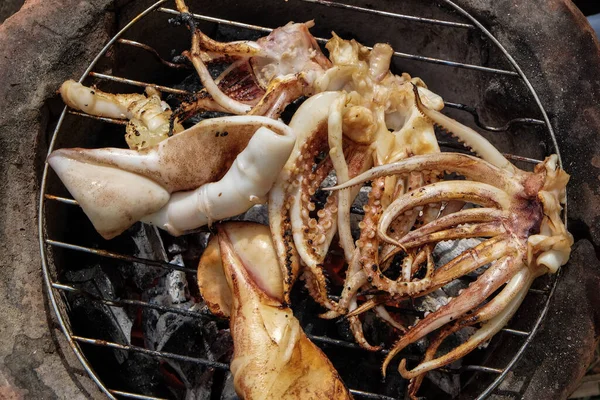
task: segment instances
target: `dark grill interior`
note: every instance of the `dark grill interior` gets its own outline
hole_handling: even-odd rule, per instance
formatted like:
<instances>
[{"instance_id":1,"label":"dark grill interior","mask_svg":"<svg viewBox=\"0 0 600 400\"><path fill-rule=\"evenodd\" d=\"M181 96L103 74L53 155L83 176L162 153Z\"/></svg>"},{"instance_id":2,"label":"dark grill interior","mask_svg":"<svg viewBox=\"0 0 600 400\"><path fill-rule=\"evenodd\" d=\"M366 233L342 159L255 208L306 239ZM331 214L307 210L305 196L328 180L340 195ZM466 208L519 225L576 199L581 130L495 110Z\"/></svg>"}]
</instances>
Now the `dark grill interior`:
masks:
<instances>
[{"instance_id":1,"label":"dark grill interior","mask_svg":"<svg viewBox=\"0 0 600 400\"><path fill-rule=\"evenodd\" d=\"M53 173L48 171L41 191L44 200L41 223L45 270L53 300L75 349L81 350L108 396L144 399L167 398L234 398L227 362L232 347L227 322L213 318L202 305L193 275L209 232L174 238L138 223L125 234L109 241L102 240ZM556 152L547 119L525 82L497 46L467 18L460 15L448 0L428 6L417 0L400 4L352 2L352 7L323 1L297 1L272 3L268 17L249 5L202 5L201 29L216 40L253 39L292 19L298 21L315 19L314 36L325 38L332 29L343 38L354 38L368 46L380 41L389 42L397 52L393 62L395 72L407 72L422 79L445 99L448 115L474 126L513 159L518 166L529 169L547 154ZM197 87L194 71L169 64L189 45L189 32L168 22L177 13L169 8L157 8L135 24L104 54L86 77L85 84L95 83L103 90L116 93L139 91L149 83L155 83L169 102ZM461 365L431 374L437 384L427 383L420 394L433 397L444 393L439 386L476 387L481 397L490 393L515 362L542 319L555 284L552 278L539 279L516 318L516 327L504 329L487 348L470 354ZM382 354L368 353L352 342L344 322L319 321L316 308L299 284L294 293L294 311L311 339L321 346L357 398L380 399L403 398L406 384L395 371L383 382L379 372ZM98 118L67 110L56 128L54 147L124 147L122 122ZM383 323L373 320L366 325L375 342L391 342L393 334ZM505 350L513 353L511 364L496 368L486 363ZM445 149L462 150L461 146L441 134L440 143ZM499 340L509 340L515 347L509 350L495 347ZM420 347L412 346L408 358L419 358ZM419 311L401 310L412 319ZM192 12L199 6L190 2Z\"/></svg>"}]
</instances>

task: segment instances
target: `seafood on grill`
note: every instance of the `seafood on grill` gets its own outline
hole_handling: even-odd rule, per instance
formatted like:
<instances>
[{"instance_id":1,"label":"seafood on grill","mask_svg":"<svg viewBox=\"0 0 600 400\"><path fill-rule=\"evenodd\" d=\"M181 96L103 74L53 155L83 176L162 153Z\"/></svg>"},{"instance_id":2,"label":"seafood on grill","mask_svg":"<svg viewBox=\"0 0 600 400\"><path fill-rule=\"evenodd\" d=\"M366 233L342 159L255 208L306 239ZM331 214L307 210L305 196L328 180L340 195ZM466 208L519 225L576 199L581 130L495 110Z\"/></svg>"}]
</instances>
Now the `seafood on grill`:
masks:
<instances>
[{"instance_id":1,"label":"seafood on grill","mask_svg":"<svg viewBox=\"0 0 600 400\"><path fill-rule=\"evenodd\" d=\"M313 95L312 86L315 79L332 65L320 49L315 39L307 30L315 24L311 21L306 23L291 23L275 29L267 36L254 41L240 41L225 43L215 41L198 29L188 8L182 0L177 0L177 7L181 13L181 18L188 23L192 34L191 49L183 54L193 63L204 87L201 91L193 94L174 112L177 118L184 120L201 110L209 110L226 112L234 114L248 114L276 117L290 103L300 97ZM211 75L206 64L216 62L225 62L231 65L215 79Z\"/></svg>"},{"instance_id":2,"label":"seafood on grill","mask_svg":"<svg viewBox=\"0 0 600 400\"><path fill-rule=\"evenodd\" d=\"M376 165L381 165L414 155L440 152L433 126L416 108L413 87L418 86L417 93L433 108L440 109L444 106L441 98L427 89L420 79L406 75L396 76L389 71L392 52L390 45L378 44L371 50L354 41L344 40L335 35L327 45L333 67L315 83L324 91L314 95L303 104L319 109L320 129L312 131L308 136L299 135L293 151L269 197L269 220L278 256L286 277L284 281L286 300L300 270L293 255L298 254L304 269L301 276L305 281L311 296L329 311L322 316L334 319L356 307L356 294L368 281L357 276L357 268L348 268L341 305L329 299L323 264L334 237L337 233L348 265L355 265L356 251L350 223L350 207L360 188L355 188L331 194L319 210L314 201L315 193L330 171L334 171L338 184ZM373 349L364 338L358 318L350 316L353 335L364 347ZM389 323L400 329L400 325L380 307L375 310ZM405 183L390 178L392 188L389 197ZM294 116L290 124L293 129L304 122ZM425 182L435 178L432 174L416 174Z\"/></svg>"},{"instance_id":3,"label":"seafood on grill","mask_svg":"<svg viewBox=\"0 0 600 400\"><path fill-rule=\"evenodd\" d=\"M72 80L66 80L59 90L64 103L75 110L79 110L91 115L119 119L127 119L125 140L131 149L138 150L151 147L168 138L171 134L180 132L184 130L183 126L172 118L172 112L169 105L161 99L160 92L151 86L146 87L145 94L132 93L128 94L113 94L102 91L96 88L90 88Z\"/></svg>"},{"instance_id":4,"label":"seafood on grill","mask_svg":"<svg viewBox=\"0 0 600 400\"><path fill-rule=\"evenodd\" d=\"M221 219L238 215L254 205L265 201L268 193L277 178L295 143L295 135L287 125L269 118L254 116L232 116L206 120L152 147L139 151L114 148L92 149L62 149L52 152L48 157L48 162L91 221L98 232L106 239L113 238L139 220L157 225L175 235Z\"/></svg>"},{"instance_id":5,"label":"seafood on grill","mask_svg":"<svg viewBox=\"0 0 600 400\"><path fill-rule=\"evenodd\" d=\"M198 276L201 293L214 312L229 317L234 350L230 368L234 378L234 386L237 393L242 399L351 399L352 397L329 360L306 336L291 309L283 305L283 281L268 227L260 224L244 222L228 222L217 225L217 233L210 242L199 263Z\"/></svg>"},{"instance_id":6,"label":"seafood on grill","mask_svg":"<svg viewBox=\"0 0 600 400\"><path fill-rule=\"evenodd\" d=\"M255 204L268 200L269 227L247 223L223 223L203 254L197 279L205 302L214 314L230 318L236 348L231 366L239 396L280 398L306 389L314 397L347 398L351 397L327 359L305 336L289 307L291 289L299 277L304 280L310 296L324 308L323 319L346 318L357 342L365 349L378 350L365 339L360 314L370 310L402 334L382 364L384 375L391 360L408 345L428 336L432 339L422 361L410 370L403 359L398 371L410 381L410 395L415 397L425 373L462 357L495 335L518 309L535 277L556 271L568 261L573 240L560 217L569 175L560 169L557 155L550 156L531 172L521 171L477 132L439 113L445 103L418 78L390 72L393 49L387 44L375 44L372 49L335 35L326 45L330 58L325 57L308 31L312 23L287 25L254 42L218 43L198 30L183 0L176 3L192 32L192 47L185 55L191 60L204 87L171 113L151 88L144 95L110 95L69 81L60 91L69 106L95 115L129 119L128 144L133 149L61 149L52 153L47 160L103 237L113 238L138 220L154 224L176 235L242 213ZM427 295L464 276L483 270L474 282L453 299L408 328L385 308ZM348 268L339 300L331 300L324 265L336 237ZM481 238L481 242L440 267L435 265L434 250L441 241ZM356 242L352 234L350 209L362 185L369 180L371 188ZM440 152L433 126L444 129L479 156ZM202 109L245 115L208 119L182 132L179 123ZM444 355L437 354L446 338L464 328L479 327L468 340ZM307 97L287 125L277 119L287 104L303 96ZM214 62L231 63L218 78L211 77L206 65ZM325 180L334 176L337 184L325 194L319 192Z\"/></svg>"},{"instance_id":7,"label":"seafood on grill","mask_svg":"<svg viewBox=\"0 0 600 400\"><path fill-rule=\"evenodd\" d=\"M365 302L355 314L390 300L398 301L409 298L423 296L462 276L488 265L487 269L456 297L415 324L395 344L385 360L382 368L384 375L391 360L408 345L436 331L422 362L409 370L405 359L400 362L399 370L403 377L414 380L411 386L411 395L415 397L424 373L448 364L465 355L489 339L503 327L517 310L534 279L544 274L554 273L568 260L573 239L566 229L561 217L562 205L566 199L566 187L569 177L559 166L557 156L553 154L529 172L518 169L485 139L469 128L420 103L417 96L418 109L431 121L460 138L483 158L457 153L443 153L416 156L372 169L332 189L348 188L366 181L380 182L384 176L400 176L423 171L444 171L462 176L467 180L448 180L432 183L398 196L383 210L372 201L363 220L361 234L374 235L404 252L411 263L417 263L410 255L418 249L425 249L426 275L416 279L410 267L408 276L394 281L381 274L378 250L372 247L361 263L374 288L387 293ZM435 203L447 203L460 201L474 206L435 219L399 237L392 236L390 228L396 220L420 207ZM465 238L486 238L481 243L434 270L430 249L438 242ZM444 355L436 356L437 349L450 334L474 325L481 325L468 340ZM373 189L371 200L380 198L382 191Z\"/></svg>"},{"instance_id":8,"label":"seafood on grill","mask_svg":"<svg viewBox=\"0 0 600 400\"><path fill-rule=\"evenodd\" d=\"M191 50L183 53L193 64L204 87L200 92L195 93L180 106L172 115L182 122L196 113L206 110L242 114L261 115L277 118L287 105L303 96L309 96L326 91L357 91L369 100L398 102L392 94L396 86L411 78L407 75L397 76L390 73L389 68L393 52L390 45L379 43L371 50L355 41L343 40L334 34L326 46L330 53L329 58L325 56L308 29L314 26L314 22L298 23L291 22L284 26L275 29L268 35L255 41L218 42L210 38L198 28L184 1L178 0L177 5L181 19L187 22L192 33ZM207 63L225 63L230 65L218 77L213 78L206 67ZM397 114L387 109L386 121L396 128L403 123L405 117L401 111ZM427 91L423 82L419 80L419 84L436 110L444 106L440 97Z\"/></svg>"}]
</instances>

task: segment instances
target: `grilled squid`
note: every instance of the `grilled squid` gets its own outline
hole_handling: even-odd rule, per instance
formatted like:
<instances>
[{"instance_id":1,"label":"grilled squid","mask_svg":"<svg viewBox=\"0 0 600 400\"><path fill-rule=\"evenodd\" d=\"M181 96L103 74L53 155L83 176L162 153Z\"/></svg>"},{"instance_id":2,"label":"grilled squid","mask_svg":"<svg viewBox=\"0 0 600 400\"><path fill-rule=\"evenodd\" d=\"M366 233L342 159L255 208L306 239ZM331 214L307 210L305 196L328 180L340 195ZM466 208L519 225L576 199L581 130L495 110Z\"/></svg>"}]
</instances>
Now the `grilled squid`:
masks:
<instances>
[{"instance_id":1,"label":"grilled squid","mask_svg":"<svg viewBox=\"0 0 600 400\"><path fill-rule=\"evenodd\" d=\"M423 373L444 366L465 355L490 338L502 328L516 311L535 278L546 273L554 273L568 261L573 240L561 218L562 205L566 198L566 187L569 177L559 166L557 155L552 155L535 167L533 172L522 171L513 165L485 139L473 130L423 105L417 97L417 105L421 113L434 123L456 136L466 145L477 152L482 158L456 153L428 154L377 167L334 188L346 188L370 180L379 180L387 176L400 176L423 171L444 171L462 176L466 180L449 180L429 184L398 196L385 210L377 209L366 213L362 231L375 236L409 254L418 249L429 249L441 241L471 238L484 238L482 242L434 270L431 262L427 262L427 272L421 279L412 278L394 281L381 274L377 251L373 249L374 263L364 265L366 274L380 278L371 280L374 287L389 294L380 297L398 300L425 295L451 282L484 266L488 266L481 275L455 298L411 327L397 342L386 358L383 367L384 375L391 360L405 347L431 333L437 332L422 362L409 369L406 360L401 361L399 371L406 379L414 379L410 393L415 396ZM438 218L397 238L389 229L398 218L432 203L448 203L460 201L474 206ZM475 325L480 326L467 341L444 355L437 356L437 348L449 335L465 327ZM361 311L376 305L377 301L371 301Z\"/></svg>"},{"instance_id":2,"label":"grilled squid","mask_svg":"<svg viewBox=\"0 0 600 400\"><path fill-rule=\"evenodd\" d=\"M393 49L387 44L378 44L371 50L352 40L344 40L335 35L327 44L333 66L315 80L314 88L317 92L302 105L315 109L314 117L320 121L313 130L304 129L298 137L295 147L269 197L269 218L273 237L279 259L286 272L285 287L286 299L297 275L294 255L298 254L304 268L302 275L311 296L328 311L321 316L328 318L336 318L356 308L358 291L370 286L369 277L362 272L360 261L371 258L368 247L378 248L380 239L372 235L357 242L369 244L356 246L351 233L350 208L358 192L358 186L329 195L323 206L318 207L314 200L316 192L329 173L333 171L339 184L374 166L392 162L414 155L440 152L432 123L420 113L415 104L413 84L418 86L418 93L428 105L435 109L443 108L443 100L427 89L421 80L405 74L398 76L389 71ZM343 292L339 302L330 300L323 265L330 246L337 233L348 266ZM358 317L349 316L352 333L363 348L375 350L364 338ZM402 179L389 178L385 198L390 199L397 191L410 186ZM417 173L412 186L428 183L438 178L430 173ZM405 329L381 307L376 307L375 312L397 329ZM298 133L306 121L295 115L289 125ZM406 232L412 228L417 218L408 218L402 224ZM374 207L389 204L390 200L382 200ZM435 210L433 205L426 210L429 215Z\"/></svg>"},{"instance_id":3,"label":"grilled squid","mask_svg":"<svg viewBox=\"0 0 600 400\"><path fill-rule=\"evenodd\" d=\"M327 357L307 338L291 309L283 305L283 276L279 267L268 227L256 223L238 222L228 222L217 226L217 235L211 240L200 261L198 271L199 286L206 301L217 314L229 317L234 346L234 352L230 367L234 378L235 391L243 399L351 399L352 397Z\"/></svg>"},{"instance_id":4,"label":"grilled squid","mask_svg":"<svg viewBox=\"0 0 600 400\"><path fill-rule=\"evenodd\" d=\"M59 91L65 104L74 109L79 110L91 115L119 119L127 119L125 140L130 149L139 150L153 146L168 138L169 134L182 132L183 128L179 122L174 121L171 129L172 112L168 104L161 100L160 92L151 86L146 87L145 95L136 93L128 94L115 94L107 93L95 88L89 88L71 79L63 83Z\"/></svg>"},{"instance_id":5,"label":"grilled squid","mask_svg":"<svg viewBox=\"0 0 600 400\"><path fill-rule=\"evenodd\" d=\"M68 80L60 90L67 105L91 114L129 120L126 139L131 149L63 149L53 152L47 160L103 237L113 238L138 220L154 224L176 235L242 213L255 204L268 201L269 228L249 223L223 223L201 258L198 277L201 292L212 313L230 318L235 350L231 367L237 392L242 398L347 398L351 397L327 359L305 336L288 306L292 287L298 278L303 279L310 295L324 308L323 318L347 318L356 341L367 350L379 349L366 341L359 317L369 309L402 334L382 364L384 375L391 360L407 346L429 335L431 342L421 362L412 366L402 359L398 371L410 381L410 396L415 397L425 373L462 357L498 332L517 310L535 277L555 272L568 261L573 240L560 217L569 176L560 168L557 155L549 156L531 172L518 169L477 132L440 113L445 103L418 78L390 72L393 50L388 44L376 44L372 49L335 35L326 45L330 55L327 59L309 32L312 22L287 24L259 40L223 43L212 40L198 29L183 0L175 1L192 34L191 49L183 54L191 61L205 88L189 97L172 113L152 88L144 95L111 95ZM484 271L456 297L409 328L397 321L385 307L426 295L466 275ZM338 239L347 267L341 296L334 301L329 294L324 264L331 245ZM439 242L479 237L483 241L441 266L435 266L434 249ZM364 182L372 182L356 242L350 224L350 207ZM441 153L434 131L434 125L451 134L480 157L456 153ZM169 123L176 133L182 129L179 123L203 109L240 115L206 120L169 138ZM445 355L437 354L446 338L466 327L476 327L475 335ZM277 119L285 106L304 95L308 97L293 116L289 126ZM217 62L230 64L216 79L210 75L206 65ZM317 193L328 176L335 175L336 185L327 193Z\"/></svg>"},{"instance_id":6,"label":"grilled squid","mask_svg":"<svg viewBox=\"0 0 600 400\"><path fill-rule=\"evenodd\" d=\"M234 216L245 211L253 205L264 201L294 145L295 135L287 125L265 117L235 116L207 120L148 149L139 151L110 148L98 149L59 149L49 155L48 162L91 221L98 232L106 239L113 238L139 220L152 223L178 236L187 230L196 228L218 219Z\"/></svg>"},{"instance_id":7,"label":"grilled squid","mask_svg":"<svg viewBox=\"0 0 600 400\"><path fill-rule=\"evenodd\" d=\"M248 114L276 117L288 104L304 95L308 96L313 94L312 87L314 80L332 65L320 49L315 39L308 31L315 22L299 23L291 23L273 30L268 36L252 41L239 41L227 43L215 41L198 29L188 8L183 0L177 0L177 8L182 14L182 19L188 23L192 34L191 48L183 54L192 62L203 85L204 89L184 101L175 114L182 120L202 110L222 111L234 114ZM215 79L210 74L206 64L223 61L230 63L229 67Z\"/></svg>"}]
</instances>

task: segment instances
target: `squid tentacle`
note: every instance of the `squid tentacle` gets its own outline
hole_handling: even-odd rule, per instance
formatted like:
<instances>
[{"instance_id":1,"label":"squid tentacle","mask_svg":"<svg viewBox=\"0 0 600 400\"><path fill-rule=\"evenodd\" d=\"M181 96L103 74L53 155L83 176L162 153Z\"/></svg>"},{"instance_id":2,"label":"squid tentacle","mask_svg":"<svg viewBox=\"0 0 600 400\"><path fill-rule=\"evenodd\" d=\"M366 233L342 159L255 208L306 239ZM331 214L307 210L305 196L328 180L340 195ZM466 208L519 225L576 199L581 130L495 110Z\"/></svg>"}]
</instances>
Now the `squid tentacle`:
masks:
<instances>
[{"instance_id":1,"label":"squid tentacle","mask_svg":"<svg viewBox=\"0 0 600 400\"><path fill-rule=\"evenodd\" d=\"M184 56L189 58L197 72L206 90L217 104L218 104L224 109L234 114L247 114L253 107L233 99L225 94L214 81L203 60L202 61L201 38L202 34L199 29L195 29L192 36L192 42L190 51L183 52Z\"/></svg>"},{"instance_id":2,"label":"squid tentacle","mask_svg":"<svg viewBox=\"0 0 600 400\"><path fill-rule=\"evenodd\" d=\"M412 263L412 269L410 272L411 276L421 268L421 264L427 260L428 262L425 278L431 280L434 270L434 263L427 258L431 256L432 247L426 246L423 250L418 252ZM368 300L360 305L360 306L347 314L347 317L358 315L375 308L386 303L390 298L389 293L384 295L380 295L370 296ZM365 278L366 283L366 275L363 270L361 273ZM385 265L382 270L386 269Z\"/></svg>"},{"instance_id":3,"label":"squid tentacle","mask_svg":"<svg viewBox=\"0 0 600 400\"><path fill-rule=\"evenodd\" d=\"M289 292L300 270L300 263L296 261L303 255L299 253L307 248L298 248L306 243L297 239L303 239L295 235L293 223L300 224L304 221L301 216L301 205L296 204L297 212L293 214L294 202L303 200L301 195L305 195L306 207L310 204L310 198L320 183L327 175L331 169L332 163L328 157L313 170L314 161L313 157L317 155L327 136L326 127L327 113L330 105L340 94L333 92L329 92L316 95L307 100L296 113L289 126L296 134L297 139L291 155L286 163L270 193L269 204L269 221L273 241L280 266L284 272L284 290L286 294L286 300L289 300ZM317 278L310 274L303 275L311 296L315 297L320 302L332 309L333 305L327 297L325 279L316 262L312 266L315 274L321 276ZM302 184L304 193L299 189ZM321 215L327 211L320 210Z\"/></svg>"},{"instance_id":4,"label":"squid tentacle","mask_svg":"<svg viewBox=\"0 0 600 400\"><path fill-rule=\"evenodd\" d=\"M389 229L392 237L398 240L405 236L415 225L419 217L418 207L401 214L391 223ZM410 174L406 182L402 179L399 180L395 193L394 192L395 197L402 195L414 188L415 189L421 186L422 174ZM392 260L397 253L404 250L403 248L398 246L387 243L383 243L382 251L380 252L381 264L385 268ZM387 205L387 207L393 201L391 199ZM414 180L419 177L419 182Z\"/></svg>"},{"instance_id":5,"label":"squid tentacle","mask_svg":"<svg viewBox=\"0 0 600 400\"><path fill-rule=\"evenodd\" d=\"M407 328L399 322L392 316L388 312L384 305L381 304L374 307L373 309L376 315L387 323L394 328L399 330L402 333L406 333Z\"/></svg>"},{"instance_id":6,"label":"squid tentacle","mask_svg":"<svg viewBox=\"0 0 600 400\"><path fill-rule=\"evenodd\" d=\"M459 199L467 201L481 206L508 209L511 203L507 193L490 185L482 183L465 181L445 181L431 184L412 192L407 193L394 201L383 213L379 222L378 232L380 237L387 242L400 246L401 244L389 236L387 232L390 225L397 215L412 209L429 203Z\"/></svg>"},{"instance_id":7,"label":"squid tentacle","mask_svg":"<svg viewBox=\"0 0 600 400\"><path fill-rule=\"evenodd\" d=\"M359 315L368 311L380 305L383 305L389 299L389 295L383 295L379 296L374 296L370 299L363 303L358 307L347 314L346 317L348 318Z\"/></svg>"},{"instance_id":8,"label":"squid tentacle","mask_svg":"<svg viewBox=\"0 0 600 400\"><path fill-rule=\"evenodd\" d=\"M259 55L263 52L260 46L256 42L248 41L226 42L220 42L212 39L202 32L197 33L199 46L203 51L211 53L224 54L231 56L235 56L247 58Z\"/></svg>"},{"instance_id":9,"label":"squid tentacle","mask_svg":"<svg viewBox=\"0 0 600 400\"><path fill-rule=\"evenodd\" d=\"M356 274L348 287L349 295L342 294L339 304L341 309L353 298L356 296L359 289L369 285L367 279L367 275L363 269ZM383 296L369 296L368 300L356 308L346 314L347 318L361 314L371 309L373 309L385 303L389 297L389 295L385 295ZM428 247L423 251L418 252L411 264L412 264L411 277L420 267L422 263L426 261L432 249ZM433 276L434 264L430 261L427 265L428 268L426 272L425 278L429 279ZM382 271L386 270L389 263L387 265L383 265Z\"/></svg>"},{"instance_id":10,"label":"squid tentacle","mask_svg":"<svg viewBox=\"0 0 600 400\"><path fill-rule=\"evenodd\" d=\"M397 342L386 357L382 366L382 372L385 377L387 367L392 359L403 349L409 344L414 342L420 339L450 322L459 318L469 310L478 306L511 277L520 266L515 260L514 256L507 255L496 260L492 264L479 278L468 287L462 295L452 300L447 304L436 311L430 314L422 320Z\"/></svg>"},{"instance_id":11,"label":"squid tentacle","mask_svg":"<svg viewBox=\"0 0 600 400\"><path fill-rule=\"evenodd\" d=\"M297 189L299 184L297 177L299 171L306 172L304 168L312 169L312 161L307 168L301 162L306 160L305 156L312 142L326 134L322 121L326 116L326 112L318 112L329 105L338 95L334 93L326 93L314 96L302 105L289 125L297 136L293 151L269 194L268 208L269 220L273 242L284 278L284 287L285 299L289 302L289 293L300 271L300 265L297 247L294 241L290 211L292 204L292 197ZM318 184L326 177L332 167L331 160L327 157L318 165L314 171L308 174L309 182L314 184L306 189L311 193L318 188ZM311 123L307 124L305 119L310 119ZM296 123L299 119L303 120L300 124ZM313 284L314 289L319 286ZM315 155L316 150L312 150Z\"/></svg>"},{"instance_id":12,"label":"squid tentacle","mask_svg":"<svg viewBox=\"0 0 600 400\"><path fill-rule=\"evenodd\" d=\"M506 235L501 235L489 239L472 248L465 251L443 266L437 269L433 275L431 285L425 294L435 290L460 277L470 273L481 267L516 251L515 246Z\"/></svg>"},{"instance_id":13,"label":"squid tentacle","mask_svg":"<svg viewBox=\"0 0 600 400\"><path fill-rule=\"evenodd\" d=\"M362 322L360 320L359 316L351 316L347 318L349 322L351 331L355 339L360 346L364 349L375 352L381 350L381 346L374 346L369 343L365 337L364 334Z\"/></svg>"},{"instance_id":14,"label":"squid tentacle","mask_svg":"<svg viewBox=\"0 0 600 400\"><path fill-rule=\"evenodd\" d=\"M348 309L349 302L354 299L361 288L369 285L367 275L358 262L358 257L355 252L353 256L353 261L349 262L349 266L355 266L355 268L349 267L347 276L343 290L338 304L341 311L349 310ZM422 252L417 254L416 258L414 259L412 269L415 270L426 260L426 252ZM383 256L382 267L382 271L386 270L389 266L393 255L390 255L392 246L390 246L390 251L386 257L386 250L382 251ZM414 223L414 219L405 222L403 229L409 230ZM401 251L402 249L394 246L393 248ZM406 231L397 230L398 233ZM404 279L408 282L410 279ZM415 271L411 271L411 277L413 272Z\"/></svg>"},{"instance_id":15,"label":"squid tentacle","mask_svg":"<svg viewBox=\"0 0 600 400\"><path fill-rule=\"evenodd\" d=\"M499 221L507 216L506 212L492 208L472 208L445 215L402 236L399 242L406 246L411 242L416 241L425 236L433 234L440 231L452 228L459 225L473 223L481 223Z\"/></svg>"},{"instance_id":16,"label":"squid tentacle","mask_svg":"<svg viewBox=\"0 0 600 400\"><path fill-rule=\"evenodd\" d=\"M277 119L283 111L285 107L296 99L304 95L307 90L307 85L305 80L303 74L300 74L279 79L271 84L267 88L262 97L249 113L251 115L263 115L272 118Z\"/></svg>"},{"instance_id":17,"label":"squid tentacle","mask_svg":"<svg viewBox=\"0 0 600 400\"><path fill-rule=\"evenodd\" d=\"M340 224L349 227L349 212L347 220L339 217L338 200L339 193L330 194L327 199L325 206L317 212L318 220L309 217L309 211L314 210L314 204L310 202L310 198L314 193L314 185L318 185L315 174L300 175L300 182L294 194L290 210L294 240L301 258L314 275L322 275L322 264L328 249L338 227L334 222L336 218L343 219ZM351 152L349 159L351 167L350 174L355 173L354 168L363 169L368 165L368 159L361 151ZM329 309L334 309L330 300L322 304ZM321 293L319 302L324 301L327 293ZM354 190L349 193L350 200L358 193ZM320 277L318 282L324 282ZM349 210L350 201L347 205Z\"/></svg>"},{"instance_id":18,"label":"squid tentacle","mask_svg":"<svg viewBox=\"0 0 600 400\"><path fill-rule=\"evenodd\" d=\"M500 235L506 232L501 222L497 221L492 222L468 224L469 225L461 225L456 227L443 230L420 236L411 240L401 240L398 242L407 249L421 246L430 243L436 243L441 241L471 238L477 238L492 237Z\"/></svg>"},{"instance_id":19,"label":"squid tentacle","mask_svg":"<svg viewBox=\"0 0 600 400\"><path fill-rule=\"evenodd\" d=\"M465 145L485 160L499 168L511 172L517 172L516 168L488 141L482 136L471 128L461 124L438 111L426 107L421 101L417 87L413 83L413 90L415 94L415 100L417 108L421 114L427 118L433 123L439 127L449 132Z\"/></svg>"},{"instance_id":20,"label":"squid tentacle","mask_svg":"<svg viewBox=\"0 0 600 400\"><path fill-rule=\"evenodd\" d=\"M338 311L333 314L333 310L329 312L329 316L334 318L339 316L343 313L357 308L356 294L363 284L361 277L362 270L358 261L359 250L355 249L347 271L347 278L344 285L344 291L338 303ZM381 346L372 346L366 339L364 335L363 326L358 316L352 316L348 318L351 331L357 343L363 348L372 351L376 351L380 350ZM321 317L327 317L322 314Z\"/></svg>"},{"instance_id":21,"label":"squid tentacle","mask_svg":"<svg viewBox=\"0 0 600 400\"><path fill-rule=\"evenodd\" d=\"M248 59L241 59L234 62L219 75L214 81L224 94L236 100L248 105L253 106L265 95L265 90L260 87L254 76L250 65ZM173 112L172 119L176 119L180 121L185 121L200 112L206 111L229 112L217 102L212 97L207 90L204 88L199 91L184 97L179 107ZM253 109L252 115L261 115L273 118L266 113L260 114Z\"/></svg>"},{"instance_id":22,"label":"squid tentacle","mask_svg":"<svg viewBox=\"0 0 600 400\"><path fill-rule=\"evenodd\" d=\"M413 215L414 219L410 225L406 224L401 228L398 227L398 221L403 219L406 213L391 224L389 230L395 234L391 237L408 240L408 238L418 237L422 234L434 233L437 230L448 228L461 223L471 222L469 218L455 217L449 218L450 215L459 213L464 205L463 201L449 201L439 213L439 218L431 220L426 220L424 225L412 231L409 231L415 223L417 216ZM398 252L403 251L403 248L389 244L385 244L381 252L381 264L385 266L387 263L391 262L393 258ZM492 215L498 211L487 207L485 210L492 211ZM490 214L486 213L484 219Z\"/></svg>"},{"instance_id":23,"label":"squid tentacle","mask_svg":"<svg viewBox=\"0 0 600 400\"><path fill-rule=\"evenodd\" d=\"M332 161L336 174L337 182L340 183L346 182L349 178L349 169L344 155L343 148L342 112L347 99L345 95L339 97L331 106L328 121L328 133L329 155ZM351 231L350 224L345 222L350 220L351 193L349 189L338 192L338 233L340 240L340 244L344 252L347 263L351 260L354 249L354 245Z\"/></svg>"},{"instance_id":24,"label":"squid tentacle","mask_svg":"<svg viewBox=\"0 0 600 400\"><path fill-rule=\"evenodd\" d=\"M523 190L519 179L515 179L515 175L499 168L486 161L474 156L458 153L433 153L424 155L417 155L392 163L374 167L368 171L341 184L328 188L328 190L338 190L357 185L385 176L396 175L405 175L412 172L431 171L446 171L459 174L472 181L487 183L512 194Z\"/></svg>"},{"instance_id":25,"label":"squid tentacle","mask_svg":"<svg viewBox=\"0 0 600 400\"><path fill-rule=\"evenodd\" d=\"M292 232L292 223L288 212L291 207L289 188L291 185L280 184L276 184L271 191L268 205L269 219L273 240L279 260L283 260L281 266L283 270L285 299L289 302L289 295L292 286L295 281L300 269L298 252L294 243ZM310 193L317 188L319 182L325 178L331 169L332 166L330 158L326 158L314 171L314 185L308 189Z\"/></svg>"},{"instance_id":26,"label":"squid tentacle","mask_svg":"<svg viewBox=\"0 0 600 400\"><path fill-rule=\"evenodd\" d=\"M360 258L360 262L367 276L367 281L379 289L394 294L410 295L418 293L425 289L429 286L430 282L429 278L411 282L402 282L392 280L384 276L378 264L378 243L376 228L381 212L381 197L384 190L384 178L379 178L373 181L368 204L365 207L365 216L359 225L361 228L361 236L356 245L361 249Z\"/></svg>"},{"instance_id":27,"label":"squid tentacle","mask_svg":"<svg viewBox=\"0 0 600 400\"><path fill-rule=\"evenodd\" d=\"M413 379L431 370L442 367L462 357L493 336L505 326L508 321L514 314L522 302L535 276L526 268L522 268L506 285L496 297L473 314L464 317L442 330L428 349L422 362L411 370L407 370L405 359L400 362L399 370L404 378ZM484 323L467 341L443 356L434 358L437 349L447 336L465 327L480 323Z\"/></svg>"}]
</instances>

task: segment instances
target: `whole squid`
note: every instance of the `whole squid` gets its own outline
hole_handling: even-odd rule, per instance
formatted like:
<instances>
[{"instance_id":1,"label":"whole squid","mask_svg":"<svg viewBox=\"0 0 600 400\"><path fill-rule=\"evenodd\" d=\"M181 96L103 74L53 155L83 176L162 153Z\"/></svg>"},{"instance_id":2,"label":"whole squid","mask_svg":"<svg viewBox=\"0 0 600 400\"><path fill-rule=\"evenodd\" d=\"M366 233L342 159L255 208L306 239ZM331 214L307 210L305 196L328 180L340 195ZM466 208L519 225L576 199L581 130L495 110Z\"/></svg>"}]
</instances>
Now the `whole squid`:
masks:
<instances>
[{"instance_id":1,"label":"whole squid","mask_svg":"<svg viewBox=\"0 0 600 400\"><path fill-rule=\"evenodd\" d=\"M230 368L234 378L234 384L237 394L244 399L352 399L351 395L327 357L306 336L290 308L283 306L283 275L280 270L268 227L256 223L244 222L227 222L217 226L217 234L210 242L200 261L198 272L199 285L202 295L212 311L219 315L229 317L234 346L234 353Z\"/></svg>"}]
</instances>

